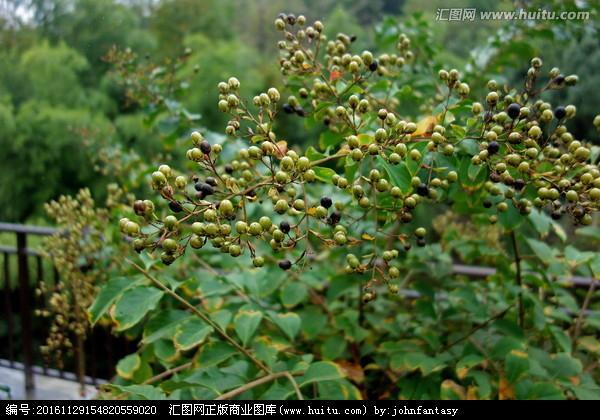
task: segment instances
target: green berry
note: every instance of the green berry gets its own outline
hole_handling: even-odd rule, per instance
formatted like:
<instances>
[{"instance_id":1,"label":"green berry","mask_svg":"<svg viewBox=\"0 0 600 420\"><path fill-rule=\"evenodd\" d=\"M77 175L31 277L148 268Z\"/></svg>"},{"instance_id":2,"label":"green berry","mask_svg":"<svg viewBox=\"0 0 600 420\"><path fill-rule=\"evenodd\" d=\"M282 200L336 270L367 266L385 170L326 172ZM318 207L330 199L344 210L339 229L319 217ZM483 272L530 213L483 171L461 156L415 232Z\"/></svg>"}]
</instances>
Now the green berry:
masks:
<instances>
[{"instance_id":1,"label":"green berry","mask_svg":"<svg viewBox=\"0 0 600 420\"><path fill-rule=\"evenodd\" d=\"M231 216L234 212L234 208L232 202L229 200L224 200L220 202L219 207L219 211L222 215L227 216Z\"/></svg>"},{"instance_id":2,"label":"green berry","mask_svg":"<svg viewBox=\"0 0 600 420\"><path fill-rule=\"evenodd\" d=\"M263 228L260 223L256 222L252 222L250 225L248 230L251 235L256 236L262 234L263 230Z\"/></svg>"},{"instance_id":3,"label":"green berry","mask_svg":"<svg viewBox=\"0 0 600 420\"><path fill-rule=\"evenodd\" d=\"M281 199L277 201L275 205L275 210L278 214L282 214L288 211L289 207L288 202L285 200Z\"/></svg>"},{"instance_id":4,"label":"green berry","mask_svg":"<svg viewBox=\"0 0 600 420\"><path fill-rule=\"evenodd\" d=\"M178 246L177 242L170 238L168 238L163 241L162 246L165 252L169 253L173 253L177 250Z\"/></svg>"}]
</instances>

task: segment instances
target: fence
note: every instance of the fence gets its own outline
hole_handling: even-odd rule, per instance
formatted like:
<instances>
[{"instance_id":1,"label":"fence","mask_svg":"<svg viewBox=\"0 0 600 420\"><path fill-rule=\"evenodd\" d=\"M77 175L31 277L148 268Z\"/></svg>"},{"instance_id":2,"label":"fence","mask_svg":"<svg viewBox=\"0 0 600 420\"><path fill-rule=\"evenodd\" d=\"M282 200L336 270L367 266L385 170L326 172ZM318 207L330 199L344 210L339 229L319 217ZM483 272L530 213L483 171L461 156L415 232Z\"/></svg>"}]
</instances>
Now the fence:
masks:
<instances>
[{"instance_id":1,"label":"fence","mask_svg":"<svg viewBox=\"0 0 600 420\"><path fill-rule=\"evenodd\" d=\"M49 325L49 321L43 318L34 316L36 309L42 309L44 305L35 293L38 284L45 282L55 284L59 279L58 271L38 251L28 248L28 238L32 236L49 236L57 231L51 228L5 223L0 223L0 233L16 234L16 247L0 246L2 257L2 316L5 326L4 334L0 332L0 366L23 370L25 390L28 392L34 389L34 373L71 380L77 380L75 373L80 356L76 351L72 357L65 358L63 368L56 367L44 359L39 349L47 337ZM114 367L119 358L134 350L136 345L122 338L115 338L103 327L96 327L88 334L84 348L87 362L86 369L87 375L83 378L83 382L95 385L98 379L108 379L114 375Z\"/></svg>"}]
</instances>

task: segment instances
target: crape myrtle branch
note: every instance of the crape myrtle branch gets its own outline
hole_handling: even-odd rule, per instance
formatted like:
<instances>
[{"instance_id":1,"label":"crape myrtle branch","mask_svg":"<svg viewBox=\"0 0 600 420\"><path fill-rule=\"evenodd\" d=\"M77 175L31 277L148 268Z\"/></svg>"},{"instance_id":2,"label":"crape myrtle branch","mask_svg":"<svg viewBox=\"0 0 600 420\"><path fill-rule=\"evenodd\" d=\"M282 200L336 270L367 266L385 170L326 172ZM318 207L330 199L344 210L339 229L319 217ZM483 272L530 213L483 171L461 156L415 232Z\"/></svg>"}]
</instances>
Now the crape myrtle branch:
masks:
<instances>
[{"instance_id":1,"label":"crape myrtle branch","mask_svg":"<svg viewBox=\"0 0 600 420\"><path fill-rule=\"evenodd\" d=\"M546 90L559 89L577 84L577 75L564 76L554 67L540 88L535 88L542 75L542 60L533 58L521 92L489 80L484 101L469 102L470 87L455 69L438 71L440 89L445 92L440 113L416 122L403 118L396 109L398 100L377 94L374 83L384 78L391 85L401 83L402 70L415 60L408 36L400 34L395 54L352 53L353 38L342 33L328 41L318 20L308 27L304 16L280 15L274 24L284 35L279 44L281 70L293 94L283 100L279 91L273 87L247 101L240 94L240 82L235 76L218 84L218 109L231 117L225 129L226 135L248 142L231 162L220 158L224 146L208 142L199 131L190 134L192 146L185 155L197 165L198 172L188 177L163 164L151 176L152 187L168 205L170 215L158 216L153 200L136 200L133 210L141 219L122 218L119 225L124 234L136 237L132 244L137 252L161 250L161 260L168 265L190 248L199 249L208 244L236 258L248 253L255 268L265 265L265 248L286 255L296 251L301 256L278 259L279 268L288 270L319 247L345 247L359 254L346 252L347 273L369 273L370 279L364 288L363 300L368 301L376 297L371 285L384 282L393 294L399 289L392 281L401 275L397 259L414 244L426 245L427 229L412 224L414 209L432 202L451 203L455 194L469 194L478 199L491 224L512 207L525 216L534 208L547 209L555 220L567 213L576 224L589 225L600 204L600 170L591 161L591 144L575 139L564 124L577 113L573 105L554 107L538 97ZM320 120L335 137L327 155L310 150L304 155L292 149L275 133L275 124L281 113ZM450 169L446 163L466 158L470 159L467 175ZM472 177L471 170L486 177L480 183L464 183L462 177ZM256 218L250 210L261 206L263 216ZM475 148L461 147L465 140L475 144ZM593 124L600 128L600 115ZM462 116L461 108L470 108Z\"/></svg>"}]
</instances>

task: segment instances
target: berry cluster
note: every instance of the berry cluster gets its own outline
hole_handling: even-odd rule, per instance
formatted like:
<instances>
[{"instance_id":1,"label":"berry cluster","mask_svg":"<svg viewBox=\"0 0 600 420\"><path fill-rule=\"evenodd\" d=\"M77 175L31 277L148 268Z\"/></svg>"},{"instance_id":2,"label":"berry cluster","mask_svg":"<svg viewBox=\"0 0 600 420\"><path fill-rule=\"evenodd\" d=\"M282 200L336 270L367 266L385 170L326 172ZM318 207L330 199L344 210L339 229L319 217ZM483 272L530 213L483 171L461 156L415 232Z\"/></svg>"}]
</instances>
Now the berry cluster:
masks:
<instances>
[{"instance_id":1,"label":"berry cluster","mask_svg":"<svg viewBox=\"0 0 600 420\"><path fill-rule=\"evenodd\" d=\"M184 175L163 164L151 176L152 187L168 204L169 214L160 217L152 200L136 200L133 210L144 222L143 229L138 222L124 217L120 223L122 232L132 237L136 252L160 250L163 263L170 264L190 247L196 249L209 245L236 258L249 253L254 267L261 267L271 258L285 271L305 260L318 247L348 247L346 271L369 275L363 298L366 302L376 298L372 284L385 283L393 294L399 289L392 281L401 275L400 257L414 245L426 246L427 229L412 225L415 209L424 202L451 203L453 194L471 194L492 223L498 220L497 214L513 208L525 216L533 207L548 208L555 219L568 212L576 223L589 224L600 205L600 172L597 165L590 163L591 149L586 142L575 139L564 124L577 113L573 105L554 107L538 98L545 91L575 84L577 76L563 76L553 68L544 87L536 88L542 65L540 58L533 58L522 93L490 81L484 103L473 102L468 116L449 115L462 104L469 104L470 87L455 69L439 71L442 113L414 122L398 113L391 102L371 92L370 87L375 78L393 79L401 68L409 66L414 58L407 35L399 35L396 54L351 53L352 37L342 34L328 41L318 20L308 27L304 16L282 15L275 20L276 29L283 31L284 39L280 42L282 74L294 80L293 94L284 101L275 87L255 96L249 104L240 94L240 82L235 76L218 84L219 110L231 116L224 131L228 136L248 140L248 147L238 151L236 160L222 160L223 145L209 142L195 130L186 157L197 165L198 173ZM325 155L314 151L302 156L276 135L274 124L281 111L322 121L339 140ZM476 149L463 147L463 142L470 142ZM467 182L474 175L482 182ZM600 115L593 123L600 126Z\"/></svg>"}]
</instances>

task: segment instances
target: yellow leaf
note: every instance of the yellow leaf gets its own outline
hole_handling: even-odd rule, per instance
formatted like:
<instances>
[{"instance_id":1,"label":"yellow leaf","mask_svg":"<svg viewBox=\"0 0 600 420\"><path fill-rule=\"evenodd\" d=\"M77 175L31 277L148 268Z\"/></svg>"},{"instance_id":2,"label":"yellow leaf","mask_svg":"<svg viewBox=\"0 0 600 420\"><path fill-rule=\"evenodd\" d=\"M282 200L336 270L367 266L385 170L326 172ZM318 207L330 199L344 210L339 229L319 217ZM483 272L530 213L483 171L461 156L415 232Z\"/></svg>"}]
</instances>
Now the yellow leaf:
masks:
<instances>
[{"instance_id":1,"label":"yellow leaf","mask_svg":"<svg viewBox=\"0 0 600 420\"><path fill-rule=\"evenodd\" d=\"M581 337L578 341L578 346L591 353L600 354L600 341L598 341L595 337L591 336L583 336L585 337Z\"/></svg>"},{"instance_id":2,"label":"yellow leaf","mask_svg":"<svg viewBox=\"0 0 600 420\"><path fill-rule=\"evenodd\" d=\"M431 134L435 125L437 124L437 117L433 116L429 116L420 120L417 124L417 130L412 133L412 137L429 137Z\"/></svg>"},{"instance_id":3,"label":"yellow leaf","mask_svg":"<svg viewBox=\"0 0 600 420\"><path fill-rule=\"evenodd\" d=\"M442 391L445 391L444 395L449 396L453 399L459 398L463 400L466 399L466 396L464 388L452 380L446 379L441 384Z\"/></svg>"},{"instance_id":4,"label":"yellow leaf","mask_svg":"<svg viewBox=\"0 0 600 420\"><path fill-rule=\"evenodd\" d=\"M466 399L469 400L478 400L477 388L474 386L469 386L467 390L467 394Z\"/></svg>"},{"instance_id":5,"label":"yellow leaf","mask_svg":"<svg viewBox=\"0 0 600 420\"><path fill-rule=\"evenodd\" d=\"M528 354L520 350L514 349L510 351L510 353L515 356L523 359L528 358Z\"/></svg>"},{"instance_id":6,"label":"yellow leaf","mask_svg":"<svg viewBox=\"0 0 600 420\"><path fill-rule=\"evenodd\" d=\"M460 368L457 368L456 371L457 375L459 379L464 379L468 373L470 368L464 367Z\"/></svg>"},{"instance_id":7,"label":"yellow leaf","mask_svg":"<svg viewBox=\"0 0 600 420\"><path fill-rule=\"evenodd\" d=\"M499 387L499 394L498 396L500 400L504 400L513 399L515 398L514 390L508 381L502 376L501 378L500 376Z\"/></svg>"}]
</instances>

